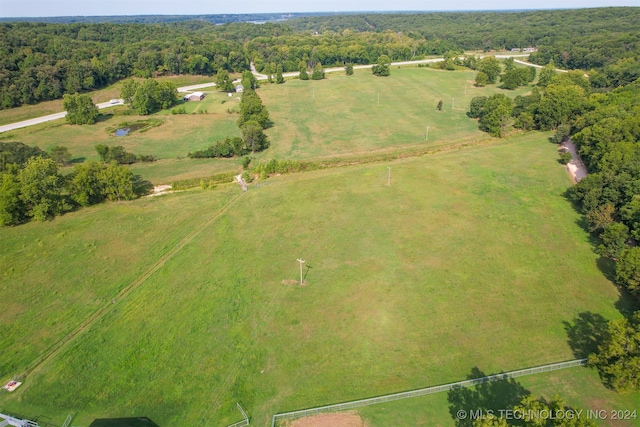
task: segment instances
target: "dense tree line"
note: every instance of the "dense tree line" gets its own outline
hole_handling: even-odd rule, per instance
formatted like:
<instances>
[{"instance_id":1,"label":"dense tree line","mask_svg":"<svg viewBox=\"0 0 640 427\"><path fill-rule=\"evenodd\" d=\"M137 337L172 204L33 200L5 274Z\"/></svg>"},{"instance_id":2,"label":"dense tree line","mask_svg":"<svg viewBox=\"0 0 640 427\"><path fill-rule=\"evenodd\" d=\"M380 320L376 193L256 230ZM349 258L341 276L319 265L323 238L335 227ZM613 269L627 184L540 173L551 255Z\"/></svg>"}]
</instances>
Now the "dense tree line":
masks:
<instances>
[{"instance_id":1,"label":"dense tree line","mask_svg":"<svg viewBox=\"0 0 640 427\"><path fill-rule=\"evenodd\" d=\"M590 231L598 235L601 241L597 249L601 255L616 261L616 281L640 300L640 247L637 246L640 241L640 79L606 94L593 94L583 106L583 112L579 118L569 123L568 133L577 145L579 153L590 174L578 183L571 193L584 212Z\"/></svg>"},{"instance_id":2,"label":"dense tree line","mask_svg":"<svg viewBox=\"0 0 640 427\"><path fill-rule=\"evenodd\" d=\"M551 75L548 80L545 76L549 68L543 69L538 84L528 96L517 96L513 99L503 94L496 94L489 97L484 96L474 97L470 104L469 117L478 118L480 129L498 137L504 136L506 132L511 126L525 130L539 129L544 131L557 129L560 135L569 124L576 120L584 110L591 89L589 82L584 76L582 72L576 71L560 74L556 74L551 66ZM525 67L522 78L530 79L531 75ZM508 71L501 77L504 85Z\"/></svg>"},{"instance_id":3,"label":"dense tree line","mask_svg":"<svg viewBox=\"0 0 640 427\"><path fill-rule=\"evenodd\" d=\"M413 38L425 40L439 55L454 49L475 50L496 50L529 47L553 46L561 41L566 46L596 47L607 39L613 48L611 56L605 55L606 62L625 57L637 55L637 35L640 12L637 8L597 8L599 9L549 10L518 12L451 12L412 14L348 14L319 17L303 17L290 20L286 23L297 31L308 31L322 33L341 33L345 31L370 32L402 32ZM582 64L573 68L597 68L601 65L586 67ZM624 35L631 36L627 40ZM542 65L548 62L548 57Z\"/></svg>"},{"instance_id":4,"label":"dense tree line","mask_svg":"<svg viewBox=\"0 0 640 427\"><path fill-rule=\"evenodd\" d=\"M18 142L0 143L0 182L0 226L24 223L31 219L43 221L64 213L78 206L86 206L108 200L129 200L137 197L134 186L135 180L132 172L124 166L120 166L114 161L108 164L92 161L76 165L71 175L63 176L59 173L56 161L37 148L26 146Z\"/></svg>"},{"instance_id":5,"label":"dense tree line","mask_svg":"<svg viewBox=\"0 0 640 427\"><path fill-rule=\"evenodd\" d=\"M613 390L624 393L636 391L640 391L640 310L628 319L624 318L608 322L607 329L602 340L599 344L597 352L589 356L589 364L597 368L604 383Z\"/></svg>"},{"instance_id":6,"label":"dense tree line","mask_svg":"<svg viewBox=\"0 0 640 427\"><path fill-rule=\"evenodd\" d=\"M98 88L131 76L150 77L165 74L201 74L214 75L218 70L239 71L248 69L248 60L244 53L241 42L225 39L217 35L213 25L202 23L192 26L188 23L169 25L114 24L42 24L13 23L0 25L0 108L6 108L59 98L63 95Z\"/></svg>"},{"instance_id":7,"label":"dense tree line","mask_svg":"<svg viewBox=\"0 0 640 427\"><path fill-rule=\"evenodd\" d=\"M478 12L450 13L346 15L299 18L281 23L258 25L247 23L216 25L203 21L185 21L167 24L107 23L94 24L78 23L68 24L0 23L0 109L59 98L63 95L95 89L132 76L149 77L165 74L193 74L216 75L219 71L240 72L249 68L249 61L253 60L259 72L280 65L283 72L299 70L301 61L312 71L318 63L328 66L376 63L380 56L386 55L393 61L414 59L428 55L442 55L449 51L503 49L537 46L538 52L531 58L542 65L553 59L558 66L598 71L593 86L605 87L626 84L636 79L640 72L638 56L640 11L636 8L603 8L575 10L508 13Z\"/></svg>"}]
</instances>

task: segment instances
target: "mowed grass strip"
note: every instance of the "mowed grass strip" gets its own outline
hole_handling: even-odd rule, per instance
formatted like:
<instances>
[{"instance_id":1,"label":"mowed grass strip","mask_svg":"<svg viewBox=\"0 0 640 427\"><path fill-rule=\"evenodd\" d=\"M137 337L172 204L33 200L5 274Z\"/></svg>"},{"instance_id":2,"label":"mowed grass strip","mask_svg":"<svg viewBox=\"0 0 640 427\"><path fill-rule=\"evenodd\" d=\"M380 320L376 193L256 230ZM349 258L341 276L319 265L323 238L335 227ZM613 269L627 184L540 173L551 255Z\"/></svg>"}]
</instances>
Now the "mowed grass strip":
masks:
<instances>
[{"instance_id":1,"label":"mowed grass strip","mask_svg":"<svg viewBox=\"0 0 640 427\"><path fill-rule=\"evenodd\" d=\"M490 374L574 358L562 323L587 310L615 319L618 292L598 269L588 234L579 226L580 216L563 196L570 182L545 134L532 133L496 144L392 163L390 188L386 164L373 164L273 178L260 188L253 187L226 213L213 222L113 311L37 372L15 393L2 399L2 408L19 412L33 407L47 413L79 412L77 422L90 422L93 418L145 415L166 426L189 423L222 424L237 421L236 401L249 410L256 425L267 425L273 413L315 406L460 380L476 365ZM194 192L180 196L181 207L190 211L193 201L207 193ZM300 288L297 258L305 259L306 285ZM49 253L48 259L62 259L63 253ZM156 203L173 201L171 194Z\"/></svg>"}]
</instances>

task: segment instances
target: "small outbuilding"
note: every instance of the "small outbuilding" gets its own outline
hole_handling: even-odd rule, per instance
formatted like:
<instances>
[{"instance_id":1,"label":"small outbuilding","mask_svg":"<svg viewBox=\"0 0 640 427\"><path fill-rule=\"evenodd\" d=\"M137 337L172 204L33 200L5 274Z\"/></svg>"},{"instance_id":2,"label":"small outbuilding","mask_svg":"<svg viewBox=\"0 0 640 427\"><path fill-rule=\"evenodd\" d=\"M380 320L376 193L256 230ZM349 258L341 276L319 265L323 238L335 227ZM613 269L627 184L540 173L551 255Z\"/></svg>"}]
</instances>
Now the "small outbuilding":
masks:
<instances>
[{"instance_id":1,"label":"small outbuilding","mask_svg":"<svg viewBox=\"0 0 640 427\"><path fill-rule=\"evenodd\" d=\"M198 101L202 100L205 96L206 95L202 92L195 92L187 94L183 97L183 101L187 102L188 101Z\"/></svg>"},{"instance_id":2,"label":"small outbuilding","mask_svg":"<svg viewBox=\"0 0 640 427\"><path fill-rule=\"evenodd\" d=\"M235 92L238 93L242 93L244 90L244 86L240 84L235 87Z\"/></svg>"}]
</instances>

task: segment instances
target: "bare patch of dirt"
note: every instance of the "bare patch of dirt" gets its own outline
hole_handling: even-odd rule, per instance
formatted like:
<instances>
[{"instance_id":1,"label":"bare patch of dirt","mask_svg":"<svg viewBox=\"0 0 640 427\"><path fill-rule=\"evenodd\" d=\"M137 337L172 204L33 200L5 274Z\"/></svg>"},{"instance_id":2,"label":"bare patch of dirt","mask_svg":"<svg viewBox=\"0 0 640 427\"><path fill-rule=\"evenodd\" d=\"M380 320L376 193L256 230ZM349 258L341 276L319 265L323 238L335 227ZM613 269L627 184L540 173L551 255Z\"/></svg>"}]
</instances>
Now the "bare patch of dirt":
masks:
<instances>
[{"instance_id":1,"label":"bare patch of dirt","mask_svg":"<svg viewBox=\"0 0 640 427\"><path fill-rule=\"evenodd\" d=\"M351 412L345 412L343 413L333 413L321 414L309 417L298 419L286 425L289 427L368 427L368 425L357 413Z\"/></svg>"},{"instance_id":2,"label":"bare patch of dirt","mask_svg":"<svg viewBox=\"0 0 640 427\"><path fill-rule=\"evenodd\" d=\"M580 157L578 153L575 144L570 140L566 140L560 147L560 149L568 150L572 154L572 158L570 162L566 165L566 169L574 183L578 182L582 179L587 176L587 170Z\"/></svg>"},{"instance_id":3,"label":"bare patch of dirt","mask_svg":"<svg viewBox=\"0 0 640 427\"><path fill-rule=\"evenodd\" d=\"M173 187L170 185L157 185L159 186L154 186L152 194L148 195L148 197L158 196L159 195L171 193L171 191L168 191Z\"/></svg>"}]
</instances>

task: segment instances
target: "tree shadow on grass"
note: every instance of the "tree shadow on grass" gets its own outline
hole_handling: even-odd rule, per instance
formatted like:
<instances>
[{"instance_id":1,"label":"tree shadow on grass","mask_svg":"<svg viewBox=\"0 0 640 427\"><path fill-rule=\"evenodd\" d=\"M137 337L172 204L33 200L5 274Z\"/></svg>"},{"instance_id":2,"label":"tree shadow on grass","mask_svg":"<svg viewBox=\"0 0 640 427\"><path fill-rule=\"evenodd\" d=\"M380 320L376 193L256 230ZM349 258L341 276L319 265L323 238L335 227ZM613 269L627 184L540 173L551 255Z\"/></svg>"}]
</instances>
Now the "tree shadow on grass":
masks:
<instances>
[{"instance_id":1,"label":"tree shadow on grass","mask_svg":"<svg viewBox=\"0 0 640 427\"><path fill-rule=\"evenodd\" d=\"M114 117L114 114L112 113L101 113L97 116L96 121L96 123L106 122L107 121Z\"/></svg>"},{"instance_id":2,"label":"tree shadow on grass","mask_svg":"<svg viewBox=\"0 0 640 427\"><path fill-rule=\"evenodd\" d=\"M83 163L86 161L86 157L73 157L69 163L69 165L73 165Z\"/></svg>"},{"instance_id":3,"label":"tree shadow on grass","mask_svg":"<svg viewBox=\"0 0 640 427\"><path fill-rule=\"evenodd\" d=\"M475 418L471 414L481 410L484 415L489 411L499 414L499 410L511 409L516 405L520 403L522 398L532 393L513 379L505 379L486 382L470 387L462 387L454 389L448 392L449 411L457 427L471 427ZM467 379L475 379L487 376L475 366L467 377ZM459 416L463 414L466 416Z\"/></svg>"},{"instance_id":4,"label":"tree shadow on grass","mask_svg":"<svg viewBox=\"0 0 640 427\"><path fill-rule=\"evenodd\" d=\"M607 334L608 322L602 315L590 312L580 312L572 323L565 321L563 322L568 338L568 342L574 354L578 358L585 358L597 351L598 347L603 341Z\"/></svg>"},{"instance_id":5,"label":"tree shadow on grass","mask_svg":"<svg viewBox=\"0 0 640 427\"><path fill-rule=\"evenodd\" d=\"M91 423L90 427L159 427L154 421L147 417L131 417L129 418L122 418L100 419L96 419Z\"/></svg>"},{"instance_id":6,"label":"tree shadow on grass","mask_svg":"<svg viewBox=\"0 0 640 427\"><path fill-rule=\"evenodd\" d=\"M144 179L139 175L135 175L133 179L133 185L134 193L139 196L142 196L150 194L153 192L154 185L149 181Z\"/></svg>"}]
</instances>

